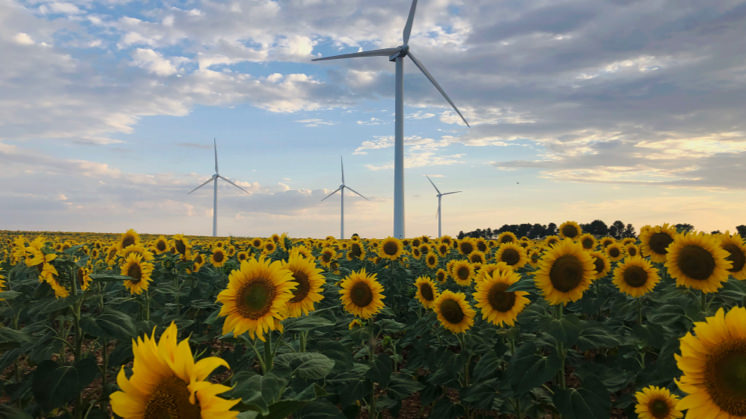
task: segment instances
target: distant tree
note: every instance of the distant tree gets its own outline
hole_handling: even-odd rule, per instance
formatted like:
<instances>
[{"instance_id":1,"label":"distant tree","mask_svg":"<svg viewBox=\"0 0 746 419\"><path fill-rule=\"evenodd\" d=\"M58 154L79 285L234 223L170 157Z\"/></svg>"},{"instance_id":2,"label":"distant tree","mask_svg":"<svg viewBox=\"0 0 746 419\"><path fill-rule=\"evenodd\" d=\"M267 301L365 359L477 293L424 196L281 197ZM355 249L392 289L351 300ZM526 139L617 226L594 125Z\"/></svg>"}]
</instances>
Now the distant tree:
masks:
<instances>
[{"instance_id":1,"label":"distant tree","mask_svg":"<svg viewBox=\"0 0 746 419\"><path fill-rule=\"evenodd\" d=\"M465 237L465 233L463 231L459 231L458 236L457 234L457 239L461 240L462 239Z\"/></svg>"},{"instance_id":2,"label":"distant tree","mask_svg":"<svg viewBox=\"0 0 746 419\"><path fill-rule=\"evenodd\" d=\"M739 225L735 227L738 233L742 238L746 237L746 225Z\"/></svg>"},{"instance_id":3,"label":"distant tree","mask_svg":"<svg viewBox=\"0 0 746 419\"><path fill-rule=\"evenodd\" d=\"M608 233L608 228L605 222L597 219L591 222L588 228L587 232L596 236L606 236Z\"/></svg>"},{"instance_id":4,"label":"distant tree","mask_svg":"<svg viewBox=\"0 0 746 419\"><path fill-rule=\"evenodd\" d=\"M721 231L719 230L715 230L713 231L709 234L713 234L713 235L717 234L721 234Z\"/></svg>"},{"instance_id":5,"label":"distant tree","mask_svg":"<svg viewBox=\"0 0 746 419\"><path fill-rule=\"evenodd\" d=\"M623 234L621 235L625 238L637 238L634 226L631 224L627 224Z\"/></svg>"},{"instance_id":6,"label":"distant tree","mask_svg":"<svg viewBox=\"0 0 746 419\"><path fill-rule=\"evenodd\" d=\"M546 231L546 227L538 223L534 223L536 224L533 224L529 232L529 233L528 237L532 239L536 239L544 236Z\"/></svg>"},{"instance_id":7,"label":"distant tree","mask_svg":"<svg viewBox=\"0 0 746 419\"><path fill-rule=\"evenodd\" d=\"M528 236L532 226L530 223L523 223L518 226L518 232L516 233L517 237Z\"/></svg>"},{"instance_id":8,"label":"distant tree","mask_svg":"<svg viewBox=\"0 0 746 419\"><path fill-rule=\"evenodd\" d=\"M681 234L686 233L688 233L694 230L694 226L690 224L686 223L679 223L674 226L677 232Z\"/></svg>"},{"instance_id":9,"label":"distant tree","mask_svg":"<svg viewBox=\"0 0 746 419\"><path fill-rule=\"evenodd\" d=\"M553 235L557 235L558 233L558 229L556 224L554 223L549 223L545 232L545 236Z\"/></svg>"},{"instance_id":10,"label":"distant tree","mask_svg":"<svg viewBox=\"0 0 746 419\"><path fill-rule=\"evenodd\" d=\"M619 220L617 220L609 227L608 231L608 235L615 238L616 239L621 239L623 234L625 230L625 226L623 222Z\"/></svg>"}]
</instances>

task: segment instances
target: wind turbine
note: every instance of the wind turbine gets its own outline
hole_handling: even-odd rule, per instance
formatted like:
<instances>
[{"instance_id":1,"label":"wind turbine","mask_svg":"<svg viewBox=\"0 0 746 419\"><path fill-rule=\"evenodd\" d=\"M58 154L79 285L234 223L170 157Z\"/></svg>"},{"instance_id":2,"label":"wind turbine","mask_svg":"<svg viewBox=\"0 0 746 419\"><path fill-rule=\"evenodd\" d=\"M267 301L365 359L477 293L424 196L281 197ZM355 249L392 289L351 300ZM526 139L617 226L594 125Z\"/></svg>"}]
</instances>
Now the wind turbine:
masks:
<instances>
[{"instance_id":1,"label":"wind turbine","mask_svg":"<svg viewBox=\"0 0 746 419\"><path fill-rule=\"evenodd\" d=\"M207 184L212 181L214 185L213 186L213 225L212 236L216 237L217 235L217 182L219 178L225 181L248 194L250 193L247 190L239 186L233 182L219 174L218 167L218 162L216 141L214 138L215 173L208 180L191 190L188 194L190 194L194 192Z\"/></svg>"},{"instance_id":2,"label":"wind turbine","mask_svg":"<svg viewBox=\"0 0 746 419\"><path fill-rule=\"evenodd\" d=\"M442 193L439 190L432 180L427 176L426 175L427 178L435 189L437 193L438 203L438 208L437 212L438 220L438 237L442 237L441 230L441 200L442 196L452 194L459 193L463 191L457 191Z\"/></svg>"},{"instance_id":3,"label":"wind turbine","mask_svg":"<svg viewBox=\"0 0 746 419\"><path fill-rule=\"evenodd\" d=\"M395 159L394 166L395 170L394 181L394 238L404 239L404 190L403 173L404 169L403 154L403 60L407 55L442 95L468 127L468 122L442 88L424 66L412 53L408 44L415 12L417 0L413 0L403 32L403 44L399 47L365 51L313 59L312 61L378 56L386 56L396 64L395 103Z\"/></svg>"},{"instance_id":4,"label":"wind turbine","mask_svg":"<svg viewBox=\"0 0 746 419\"><path fill-rule=\"evenodd\" d=\"M323 201L330 197L339 191L341 199L340 216L340 239L344 239L344 188L348 189L354 193L367 200L367 198L358 192L351 188L345 184L344 175L344 171L342 158L340 155L341 171L341 178L342 182L340 186L321 200Z\"/></svg>"}]
</instances>

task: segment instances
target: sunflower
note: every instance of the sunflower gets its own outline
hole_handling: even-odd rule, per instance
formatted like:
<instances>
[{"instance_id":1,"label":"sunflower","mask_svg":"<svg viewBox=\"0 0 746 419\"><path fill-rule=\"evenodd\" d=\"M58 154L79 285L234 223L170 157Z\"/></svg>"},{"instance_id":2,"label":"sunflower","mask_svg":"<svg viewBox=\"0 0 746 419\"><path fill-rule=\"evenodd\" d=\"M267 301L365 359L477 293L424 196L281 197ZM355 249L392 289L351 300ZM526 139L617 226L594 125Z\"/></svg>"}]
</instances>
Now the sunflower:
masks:
<instances>
[{"instance_id":1,"label":"sunflower","mask_svg":"<svg viewBox=\"0 0 746 419\"><path fill-rule=\"evenodd\" d=\"M385 298L382 285L377 281L375 273L369 274L363 268L359 271L352 271L340 284L341 301L346 311L363 319L368 319L375 315L384 307L383 300Z\"/></svg>"},{"instance_id":2,"label":"sunflower","mask_svg":"<svg viewBox=\"0 0 746 419\"><path fill-rule=\"evenodd\" d=\"M644 256L649 256L652 261L661 263L666 261L667 248L673 241L676 234L675 228L670 226L666 223L661 226L644 226L641 230L639 237L641 244L641 250Z\"/></svg>"},{"instance_id":3,"label":"sunflower","mask_svg":"<svg viewBox=\"0 0 746 419\"><path fill-rule=\"evenodd\" d=\"M453 246L454 240L451 236L445 235L444 235L439 238L438 239L439 242L443 244L445 244L450 247Z\"/></svg>"},{"instance_id":4,"label":"sunflower","mask_svg":"<svg viewBox=\"0 0 746 419\"><path fill-rule=\"evenodd\" d=\"M720 246L727 251L729 255L726 259L731 262L732 266L728 271L733 278L741 280L746 280L746 246L739 235L723 235L720 240Z\"/></svg>"},{"instance_id":5,"label":"sunflower","mask_svg":"<svg viewBox=\"0 0 746 419\"><path fill-rule=\"evenodd\" d=\"M88 289L92 280L90 276L91 271L91 267L85 266L87 267L78 267L76 274L76 279L77 279L80 290L85 291Z\"/></svg>"},{"instance_id":6,"label":"sunflower","mask_svg":"<svg viewBox=\"0 0 746 419\"><path fill-rule=\"evenodd\" d=\"M497 237L497 242L501 244L506 243L512 243L517 241L518 239L516 235L512 232L508 231L507 231L500 233Z\"/></svg>"},{"instance_id":7,"label":"sunflower","mask_svg":"<svg viewBox=\"0 0 746 419\"><path fill-rule=\"evenodd\" d=\"M4 280L5 278L6 277L1 274L0 275L0 292L2 292L5 290L5 286L6 284ZM0 297L0 301L3 301L2 297L1 299Z\"/></svg>"},{"instance_id":8,"label":"sunflower","mask_svg":"<svg viewBox=\"0 0 746 419\"><path fill-rule=\"evenodd\" d=\"M563 304L580 299L585 291L590 285L591 281L595 274L594 265L591 257L580 245L566 238L549 250L542 258L539 263L539 269L534 273L536 286L542 291L545 299L551 304Z\"/></svg>"},{"instance_id":9,"label":"sunflower","mask_svg":"<svg viewBox=\"0 0 746 419\"><path fill-rule=\"evenodd\" d=\"M589 251L594 249L596 245L596 241L595 237L591 234L590 233L586 233L582 235L581 235L578 240L584 249Z\"/></svg>"},{"instance_id":10,"label":"sunflower","mask_svg":"<svg viewBox=\"0 0 746 419\"><path fill-rule=\"evenodd\" d=\"M676 406L681 410L688 410L687 416L693 418L741 418L746 416L746 344L746 309L742 307L734 307L726 313L721 307L713 316L707 318L702 322L695 322L693 330L680 339L680 354L674 354L677 364L683 374L676 383L681 391L687 394Z\"/></svg>"},{"instance_id":11,"label":"sunflower","mask_svg":"<svg viewBox=\"0 0 746 419\"><path fill-rule=\"evenodd\" d=\"M363 322L358 318L354 318L353 320L349 322L348 326L348 330L351 330L362 327L363 326Z\"/></svg>"},{"instance_id":12,"label":"sunflower","mask_svg":"<svg viewBox=\"0 0 746 419\"><path fill-rule=\"evenodd\" d=\"M729 253L720 246L713 237L700 233L696 234L676 235L673 242L667 248L667 255L665 265L670 275L675 278L677 286L684 286L700 290L706 293L717 291L728 278L728 270L732 267L731 262L727 260Z\"/></svg>"},{"instance_id":13,"label":"sunflower","mask_svg":"<svg viewBox=\"0 0 746 419\"><path fill-rule=\"evenodd\" d=\"M437 288L433 281L430 277L425 276L421 276L416 279L415 284L416 290L416 297L425 308L433 308L435 299L437 299L439 293Z\"/></svg>"},{"instance_id":14,"label":"sunflower","mask_svg":"<svg viewBox=\"0 0 746 419\"><path fill-rule=\"evenodd\" d=\"M225 250L221 247L216 246L212 250L210 257L210 262L214 267L218 268L224 266L228 258Z\"/></svg>"},{"instance_id":15,"label":"sunflower","mask_svg":"<svg viewBox=\"0 0 746 419\"><path fill-rule=\"evenodd\" d=\"M189 242L189 240L182 235L178 234L173 236L173 243L177 253L181 255L182 260L191 260L191 245Z\"/></svg>"},{"instance_id":16,"label":"sunflower","mask_svg":"<svg viewBox=\"0 0 746 419\"><path fill-rule=\"evenodd\" d=\"M482 314L482 318L498 326L513 326L518 315L530 301L526 296L529 293L522 291L510 292L506 291L509 287L520 279L520 275L512 270L503 270L497 269L487 276L482 281L478 281L474 293L474 298L476 302L476 306L481 309Z\"/></svg>"},{"instance_id":17,"label":"sunflower","mask_svg":"<svg viewBox=\"0 0 746 419\"><path fill-rule=\"evenodd\" d=\"M565 238L574 239L578 237L582 234L582 230L578 223L573 221L566 221L559 226L559 233L560 237Z\"/></svg>"},{"instance_id":18,"label":"sunflower","mask_svg":"<svg viewBox=\"0 0 746 419\"><path fill-rule=\"evenodd\" d=\"M638 255L633 257L628 257L614 269L613 282L621 292L634 297L639 297L653 290L660 280L657 270L653 268L650 262Z\"/></svg>"},{"instance_id":19,"label":"sunflower","mask_svg":"<svg viewBox=\"0 0 746 419\"><path fill-rule=\"evenodd\" d=\"M528 263L533 267L539 266L538 265L538 263L541 258L542 254L542 249L535 247L528 251Z\"/></svg>"},{"instance_id":20,"label":"sunflower","mask_svg":"<svg viewBox=\"0 0 746 419\"><path fill-rule=\"evenodd\" d=\"M624 252L620 244L616 243L612 243L605 247L605 251L608 257L611 262L615 262L621 260L624 256Z\"/></svg>"},{"instance_id":21,"label":"sunflower","mask_svg":"<svg viewBox=\"0 0 746 419\"><path fill-rule=\"evenodd\" d=\"M475 250L467 256L468 259L472 264L481 266L482 264L486 263L486 257L483 251L477 250Z\"/></svg>"},{"instance_id":22,"label":"sunflower","mask_svg":"<svg viewBox=\"0 0 746 419\"><path fill-rule=\"evenodd\" d=\"M121 275L130 277L131 279L124 280L124 286L129 290L131 294L140 294L145 290L147 290L150 282L153 269L153 265L151 263L143 261L142 256L136 253L131 253L127 258L121 268Z\"/></svg>"},{"instance_id":23,"label":"sunflower","mask_svg":"<svg viewBox=\"0 0 746 419\"><path fill-rule=\"evenodd\" d=\"M145 247L141 245L131 245L120 251L119 255L121 258L126 260L129 256L131 254L135 253L141 256L142 259L146 261L152 261L154 258L153 254Z\"/></svg>"},{"instance_id":24,"label":"sunflower","mask_svg":"<svg viewBox=\"0 0 746 419\"><path fill-rule=\"evenodd\" d=\"M636 256L640 255L640 251L638 246L634 244L626 244L622 243L623 249L624 247L624 252L629 256Z\"/></svg>"},{"instance_id":25,"label":"sunflower","mask_svg":"<svg viewBox=\"0 0 746 419\"><path fill-rule=\"evenodd\" d=\"M177 342L177 326L172 322L156 343L155 329L150 337L146 335L133 341L132 350L134 358L131 377L127 378L123 365L117 377L117 384L121 390L110 394L110 400L113 413L124 418L198 418L202 417L217 418L237 418L238 412L229 410L241 400L227 400L217 396L231 389L226 386L212 383L205 379L218 367L230 368L223 359L216 357L208 357L195 362L187 339Z\"/></svg>"},{"instance_id":26,"label":"sunflower","mask_svg":"<svg viewBox=\"0 0 746 419\"><path fill-rule=\"evenodd\" d=\"M425 262L428 267L432 269L434 269L438 264L438 257L435 253L431 252L430 254L429 252L425 258Z\"/></svg>"},{"instance_id":27,"label":"sunflower","mask_svg":"<svg viewBox=\"0 0 746 419\"><path fill-rule=\"evenodd\" d=\"M434 303L434 309L437 314L437 317L442 326L454 333L463 333L473 325L475 313L474 309L467 302L464 294L460 292L456 293L446 290L438 296Z\"/></svg>"},{"instance_id":28,"label":"sunflower","mask_svg":"<svg viewBox=\"0 0 746 419\"><path fill-rule=\"evenodd\" d=\"M441 257L445 257L450 251L451 249L451 245L444 242L442 242L436 246L436 249L438 253Z\"/></svg>"},{"instance_id":29,"label":"sunflower","mask_svg":"<svg viewBox=\"0 0 746 419\"><path fill-rule=\"evenodd\" d=\"M594 251L589 253L593 260L594 265L594 269L595 275L594 280L600 279L606 276L610 270L611 264L606 254L602 251Z\"/></svg>"},{"instance_id":30,"label":"sunflower","mask_svg":"<svg viewBox=\"0 0 746 419\"><path fill-rule=\"evenodd\" d=\"M283 262L283 266L291 272L293 281L298 285L293 291L293 297L289 300L287 309L289 317L299 317L306 314L314 310L314 303L323 300L322 287L325 282L325 278L321 274L321 270L317 268L313 260L305 258L298 252L292 252L287 262Z\"/></svg>"},{"instance_id":31,"label":"sunflower","mask_svg":"<svg viewBox=\"0 0 746 419\"><path fill-rule=\"evenodd\" d=\"M129 229L129 230L120 236L117 242L117 246L120 251L130 246L134 245L136 246L140 244L140 238L137 232L133 229Z\"/></svg>"},{"instance_id":32,"label":"sunflower","mask_svg":"<svg viewBox=\"0 0 746 419\"><path fill-rule=\"evenodd\" d=\"M395 260L401 256L403 248L403 244L399 239L392 237L388 237L379 243L378 255L382 258L393 260Z\"/></svg>"},{"instance_id":33,"label":"sunflower","mask_svg":"<svg viewBox=\"0 0 746 419\"><path fill-rule=\"evenodd\" d=\"M222 305L219 316L226 317L223 327L223 335L233 331L233 336L238 336L247 331L252 339L258 338L264 342L264 333L282 328L280 321L286 317L286 309L288 301L293 298L292 290L296 289L296 284L290 271L284 267L280 261L271 262L263 258L241 263L239 270L233 270L229 275L229 282L226 288L218 294L217 299Z\"/></svg>"},{"instance_id":34,"label":"sunflower","mask_svg":"<svg viewBox=\"0 0 746 419\"><path fill-rule=\"evenodd\" d=\"M236 253L236 257L239 263L242 261L248 261L249 257L250 256L248 251L239 251Z\"/></svg>"},{"instance_id":35,"label":"sunflower","mask_svg":"<svg viewBox=\"0 0 746 419\"><path fill-rule=\"evenodd\" d=\"M554 246L560 242L560 238L555 235L551 235L544 238L544 242L543 243L546 248L550 248Z\"/></svg>"},{"instance_id":36,"label":"sunflower","mask_svg":"<svg viewBox=\"0 0 746 419\"><path fill-rule=\"evenodd\" d=\"M356 260L364 260L366 255L363 245L360 241L350 241L349 248L346 255L347 259L351 261Z\"/></svg>"},{"instance_id":37,"label":"sunflower","mask_svg":"<svg viewBox=\"0 0 746 419\"><path fill-rule=\"evenodd\" d=\"M205 265L206 261L202 254L198 253L194 258L193 262L194 262L193 268L193 272L198 272L201 268L201 267Z\"/></svg>"},{"instance_id":38,"label":"sunflower","mask_svg":"<svg viewBox=\"0 0 746 419\"><path fill-rule=\"evenodd\" d=\"M616 241L614 238L610 237L603 237L599 242L600 246L605 249L608 245L615 243Z\"/></svg>"},{"instance_id":39,"label":"sunflower","mask_svg":"<svg viewBox=\"0 0 746 419\"><path fill-rule=\"evenodd\" d=\"M475 240L474 244L477 250L483 253L485 253L489 250L488 247L487 243L484 238L479 237Z\"/></svg>"},{"instance_id":40,"label":"sunflower","mask_svg":"<svg viewBox=\"0 0 746 419\"><path fill-rule=\"evenodd\" d=\"M290 255L294 254L295 253L307 259L312 260L313 260L313 256L311 251L308 247L301 245L300 246L296 246L291 249L290 251Z\"/></svg>"},{"instance_id":41,"label":"sunflower","mask_svg":"<svg viewBox=\"0 0 746 419\"><path fill-rule=\"evenodd\" d=\"M471 283L474 276L475 272L473 265L467 260L456 260L453 264L450 272L452 277L456 283L462 286L469 286Z\"/></svg>"},{"instance_id":42,"label":"sunflower","mask_svg":"<svg viewBox=\"0 0 746 419\"><path fill-rule=\"evenodd\" d=\"M151 247L155 250L156 254L162 254L168 251L169 246L168 241L165 237L161 235L156 240Z\"/></svg>"},{"instance_id":43,"label":"sunflower","mask_svg":"<svg viewBox=\"0 0 746 419\"><path fill-rule=\"evenodd\" d=\"M635 394L637 403L635 407L635 411L638 415L638 419L674 419L681 418L684 414L676 407L679 399L676 395L672 395L668 389L662 388L655 386L648 386Z\"/></svg>"},{"instance_id":44,"label":"sunflower","mask_svg":"<svg viewBox=\"0 0 746 419\"><path fill-rule=\"evenodd\" d=\"M441 268L440 268L436 271L435 276L435 278L439 283L444 284L446 281L448 276L448 272L445 270Z\"/></svg>"},{"instance_id":45,"label":"sunflower","mask_svg":"<svg viewBox=\"0 0 746 419\"><path fill-rule=\"evenodd\" d=\"M264 243L264 244L262 252L263 255L270 255L276 251L277 247L277 246L276 242L269 240Z\"/></svg>"},{"instance_id":46,"label":"sunflower","mask_svg":"<svg viewBox=\"0 0 746 419\"><path fill-rule=\"evenodd\" d=\"M504 262L496 262L498 263L486 264L481 266L479 271L476 275L476 281L479 282L483 280L489 279L496 272L501 272L503 271L511 273L514 272L514 268Z\"/></svg>"},{"instance_id":47,"label":"sunflower","mask_svg":"<svg viewBox=\"0 0 746 419\"><path fill-rule=\"evenodd\" d=\"M261 238L254 238L250 240L250 242L252 247L259 249L263 247L264 240Z\"/></svg>"},{"instance_id":48,"label":"sunflower","mask_svg":"<svg viewBox=\"0 0 746 419\"><path fill-rule=\"evenodd\" d=\"M336 260L337 254L336 250L330 247L324 247L321 251L318 257L318 260L321 265L327 268L330 268L332 263Z\"/></svg>"},{"instance_id":49,"label":"sunflower","mask_svg":"<svg viewBox=\"0 0 746 419\"><path fill-rule=\"evenodd\" d=\"M465 256L469 255L475 248L473 241L473 239L467 237L460 240L459 239L458 245L458 249L461 254Z\"/></svg>"},{"instance_id":50,"label":"sunflower","mask_svg":"<svg viewBox=\"0 0 746 419\"><path fill-rule=\"evenodd\" d=\"M419 260L421 258L422 254L419 248L414 248L411 250L411 254L414 259L418 259Z\"/></svg>"},{"instance_id":51,"label":"sunflower","mask_svg":"<svg viewBox=\"0 0 746 419\"><path fill-rule=\"evenodd\" d=\"M525 265L528 261L525 249L519 245L514 243L505 243L500 246L495 254L495 260L498 262L503 262L511 266L515 269L519 269Z\"/></svg>"}]
</instances>

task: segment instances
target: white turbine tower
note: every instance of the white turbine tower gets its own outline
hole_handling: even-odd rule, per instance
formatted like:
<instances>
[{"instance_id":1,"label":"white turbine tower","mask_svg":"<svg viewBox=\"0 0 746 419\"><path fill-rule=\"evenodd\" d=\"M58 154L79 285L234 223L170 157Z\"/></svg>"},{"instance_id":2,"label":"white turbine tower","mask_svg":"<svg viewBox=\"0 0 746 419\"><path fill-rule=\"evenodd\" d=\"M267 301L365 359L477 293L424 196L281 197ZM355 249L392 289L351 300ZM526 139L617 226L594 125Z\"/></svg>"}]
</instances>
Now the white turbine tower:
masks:
<instances>
[{"instance_id":1,"label":"white turbine tower","mask_svg":"<svg viewBox=\"0 0 746 419\"><path fill-rule=\"evenodd\" d=\"M452 194L459 193L463 191L457 191L442 193L439 190L432 180L427 176L427 178L435 189L437 193L438 203L437 215L438 219L438 237L442 237L441 230L441 200L442 196Z\"/></svg>"},{"instance_id":2,"label":"white turbine tower","mask_svg":"<svg viewBox=\"0 0 746 419\"><path fill-rule=\"evenodd\" d=\"M415 12L417 0L413 0L405 27L403 31L403 43L400 47L373 50L313 59L313 61L360 57L383 56L389 57L389 61L395 62L396 66L395 99L395 139L394 214L394 238L404 239L404 191L403 173L404 169L403 154L403 60L407 55L442 95L466 124L470 126L464 117L449 97L424 66L412 53L408 44Z\"/></svg>"},{"instance_id":3,"label":"white turbine tower","mask_svg":"<svg viewBox=\"0 0 746 419\"><path fill-rule=\"evenodd\" d=\"M217 237L217 182L219 178L229 183L239 189L249 194L249 192L228 179L219 174L218 167L218 161L217 152L216 141L214 138L215 173L208 180L191 190L188 194L190 194L212 181L214 185L213 186L213 225L212 236Z\"/></svg>"},{"instance_id":4,"label":"white turbine tower","mask_svg":"<svg viewBox=\"0 0 746 419\"><path fill-rule=\"evenodd\" d=\"M330 197L339 191L341 199L340 216L340 239L344 239L344 189L348 189L354 193L367 200L367 198L358 192L351 188L345 184L343 164L342 158L340 155L341 171L341 185L335 190L322 199L323 201Z\"/></svg>"}]
</instances>

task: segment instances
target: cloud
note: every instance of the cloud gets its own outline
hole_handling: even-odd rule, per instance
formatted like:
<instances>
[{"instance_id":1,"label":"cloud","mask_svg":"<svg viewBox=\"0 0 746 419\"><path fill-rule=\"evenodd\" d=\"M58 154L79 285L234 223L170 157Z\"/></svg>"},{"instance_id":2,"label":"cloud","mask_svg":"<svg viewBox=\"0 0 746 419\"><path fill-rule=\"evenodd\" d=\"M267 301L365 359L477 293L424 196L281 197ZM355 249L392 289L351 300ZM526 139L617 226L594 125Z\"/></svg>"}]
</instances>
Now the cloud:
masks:
<instances>
[{"instance_id":1,"label":"cloud","mask_svg":"<svg viewBox=\"0 0 746 419\"><path fill-rule=\"evenodd\" d=\"M332 121L329 121L318 118L310 118L308 119L297 120L295 121L302 124L306 127L331 126L336 125L336 123Z\"/></svg>"},{"instance_id":2,"label":"cloud","mask_svg":"<svg viewBox=\"0 0 746 419\"><path fill-rule=\"evenodd\" d=\"M132 54L133 64L159 76L170 76L176 74L178 71L177 66L174 65L171 60L165 59L162 55L151 49L141 48L137 48Z\"/></svg>"}]
</instances>

